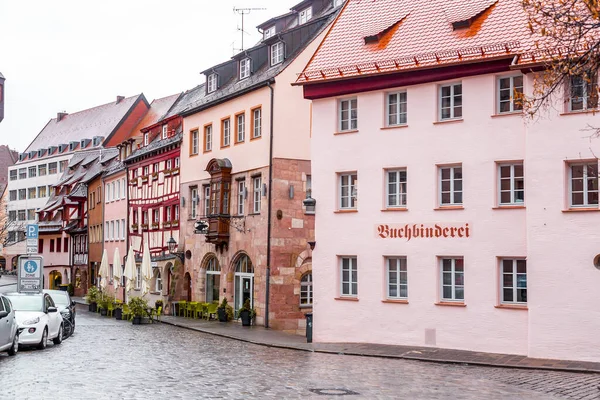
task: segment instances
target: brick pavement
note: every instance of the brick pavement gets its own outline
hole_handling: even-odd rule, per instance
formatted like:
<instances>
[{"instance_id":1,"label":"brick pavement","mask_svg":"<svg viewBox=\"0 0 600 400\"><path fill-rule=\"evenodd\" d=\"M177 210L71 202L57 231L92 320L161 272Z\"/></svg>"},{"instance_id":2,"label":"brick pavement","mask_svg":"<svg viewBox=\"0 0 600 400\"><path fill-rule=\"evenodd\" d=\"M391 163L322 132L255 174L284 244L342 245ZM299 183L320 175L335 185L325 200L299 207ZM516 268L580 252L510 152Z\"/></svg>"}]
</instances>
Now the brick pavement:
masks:
<instances>
[{"instance_id":1,"label":"brick pavement","mask_svg":"<svg viewBox=\"0 0 600 400\"><path fill-rule=\"evenodd\" d=\"M325 353L418 360L439 362L530 369L552 370L576 372L591 372L600 373L600 363L530 358L525 356L467 351L427 347L350 343L307 343L304 337L267 329L259 326L243 327L238 323L220 323L216 321L209 321L170 316L163 316L162 322L172 325L261 345L284 348Z\"/></svg>"}]
</instances>

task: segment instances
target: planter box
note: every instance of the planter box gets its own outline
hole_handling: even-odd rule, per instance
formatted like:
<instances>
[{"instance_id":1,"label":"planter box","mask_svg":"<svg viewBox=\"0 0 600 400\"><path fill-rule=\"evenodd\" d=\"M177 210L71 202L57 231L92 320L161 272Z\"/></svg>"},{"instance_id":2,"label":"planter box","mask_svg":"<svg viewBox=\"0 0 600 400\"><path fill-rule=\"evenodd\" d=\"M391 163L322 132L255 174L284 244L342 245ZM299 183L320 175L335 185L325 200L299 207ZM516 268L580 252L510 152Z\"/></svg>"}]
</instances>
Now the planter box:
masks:
<instances>
[{"instance_id":1,"label":"planter box","mask_svg":"<svg viewBox=\"0 0 600 400\"><path fill-rule=\"evenodd\" d=\"M242 321L242 326L251 326L252 322L252 320L250 316L250 312L248 311L241 311L240 313L240 317Z\"/></svg>"},{"instance_id":2,"label":"planter box","mask_svg":"<svg viewBox=\"0 0 600 400\"><path fill-rule=\"evenodd\" d=\"M218 308L217 311L218 317L220 322L228 322L227 317L226 309L220 308Z\"/></svg>"},{"instance_id":3,"label":"planter box","mask_svg":"<svg viewBox=\"0 0 600 400\"><path fill-rule=\"evenodd\" d=\"M114 312L115 319L120 320L122 320L122 309L120 308L115 308L113 314Z\"/></svg>"},{"instance_id":4,"label":"planter box","mask_svg":"<svg viewBox=\"0 0 600 400\"><path fill-rule=\"evenodd\" d=\"M132 324L137 325L143 324L142 323L142 317L133 317L132 322Z\"/></svg>"},{"instance_id":5,"label":"planter box","mask_svg":"<svg viewBox=\"0 0 600 400\"><path fill-rule=\"evenodd\" d=\"M107 309L105 308L101 308L100 311L100 315L103 316L107 316Z\"/></svg>"}]
</instances>

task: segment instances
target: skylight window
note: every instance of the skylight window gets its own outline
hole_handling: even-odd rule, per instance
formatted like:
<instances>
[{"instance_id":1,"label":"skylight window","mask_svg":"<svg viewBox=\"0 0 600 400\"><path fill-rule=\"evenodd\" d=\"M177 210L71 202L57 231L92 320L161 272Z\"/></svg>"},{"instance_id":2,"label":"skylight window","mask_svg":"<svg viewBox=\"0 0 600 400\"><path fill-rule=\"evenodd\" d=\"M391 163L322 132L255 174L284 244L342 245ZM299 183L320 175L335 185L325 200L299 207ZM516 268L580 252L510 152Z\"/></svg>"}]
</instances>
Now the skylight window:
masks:
<instances>
[{"instance_id":1,"label":"skylight window","mask_svg":"<svg viewBox=\"0 0 600 400\"><path fill-rule=\"evenodd\" d=\"M276 31L276 27L274 25L263 31L263 39L267 39L275 35Z\"/></svg>"},{"instance_id":2,"label":"skylight window","mask_svg":"<svg viewBox=\"0 0 600 400\"><path fill-rule=\"evenodd\" d=\"M217 87L217 76L215 73L208 75L207 84L207 92L210 93L216 91Z\"/></svg>"},{"instance_id":3,"label":"skylight window","mask_svg":"<svg viewBox=\"0 0 600 400\"><path fill-rule=\"evenodd\" d=\"M244 79L250 76L250 60L251 59L247 58L240 61L240 80Z\"/></svg>"},{"instance_id":4,"label":"skylight window","mask_svg":"<svg viewBox=\"0 0 600 400\"><path fill-rule=\"evenodd\" d=\"M301 11L300 12L299 19L299 23L302 24L303 24L309 21L312 17L312 7L309 7Z\"/></svg>"}]
</instances>

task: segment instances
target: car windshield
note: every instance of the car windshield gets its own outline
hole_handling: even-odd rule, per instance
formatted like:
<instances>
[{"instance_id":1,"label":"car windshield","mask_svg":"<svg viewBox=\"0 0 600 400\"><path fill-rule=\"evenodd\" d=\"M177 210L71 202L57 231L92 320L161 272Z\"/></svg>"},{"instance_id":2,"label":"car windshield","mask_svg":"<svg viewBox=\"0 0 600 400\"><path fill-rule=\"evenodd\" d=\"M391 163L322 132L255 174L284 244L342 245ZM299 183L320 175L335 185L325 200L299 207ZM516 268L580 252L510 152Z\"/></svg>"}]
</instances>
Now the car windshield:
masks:
<instances>
[{"instance_id":1,"label":"car windshield","mask_svg":"<svg viewBox=\"0 0 600 400\"><path fill-rule=\"evenodd\" d=\"M60 293L52 293L50 294L53 300L56 305L67 306L69 305L69 302L66 294Z\"/></svg>"},{"instance_id":2,"label":"car windshield","mask_svg":"<svg viewBox=\"0 0 600 400\"><path fill-rule=\"evenodd\" d=\"M13 307L16 311L42 311L43 307L43 298L40 296L6 296L11 300Z\"/></svg>"}]
</instances>

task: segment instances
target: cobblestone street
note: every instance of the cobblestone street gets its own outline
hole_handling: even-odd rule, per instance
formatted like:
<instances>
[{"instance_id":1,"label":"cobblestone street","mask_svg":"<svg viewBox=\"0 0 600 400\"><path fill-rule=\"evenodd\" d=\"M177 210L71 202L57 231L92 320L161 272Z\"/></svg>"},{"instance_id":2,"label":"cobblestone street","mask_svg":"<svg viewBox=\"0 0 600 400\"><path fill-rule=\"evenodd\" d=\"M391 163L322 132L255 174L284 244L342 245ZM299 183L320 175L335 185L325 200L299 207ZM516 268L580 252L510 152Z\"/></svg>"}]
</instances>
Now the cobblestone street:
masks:
<instances>
[{"instance_id":1,"label":"cobblestone street","mask_svg":"<svg viewBox=\"0 0 600 400\"><path fill-rule=\"evenodd\" d=\"M79 308L76 334L58 346L49 344L45 351L23 350L16 357L0 356L0 385L3 399L45 399L68 398L117 399L183 399L202 398L225 399L270 398L281 399L287 398L412 399L600 399L600 375L477 367L375 358L322 354L265 347L160 324L134 326L130 323L98 316ZM353 393L345 396L333 395L332 389L343 389Z\"/></svg>"}]
</instances>

